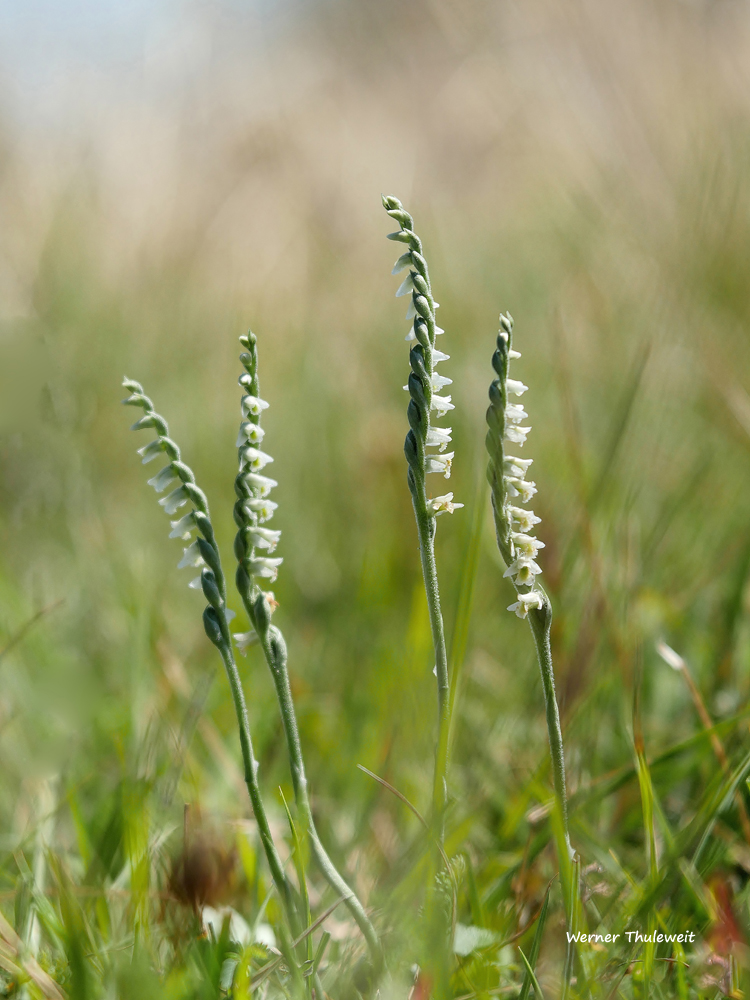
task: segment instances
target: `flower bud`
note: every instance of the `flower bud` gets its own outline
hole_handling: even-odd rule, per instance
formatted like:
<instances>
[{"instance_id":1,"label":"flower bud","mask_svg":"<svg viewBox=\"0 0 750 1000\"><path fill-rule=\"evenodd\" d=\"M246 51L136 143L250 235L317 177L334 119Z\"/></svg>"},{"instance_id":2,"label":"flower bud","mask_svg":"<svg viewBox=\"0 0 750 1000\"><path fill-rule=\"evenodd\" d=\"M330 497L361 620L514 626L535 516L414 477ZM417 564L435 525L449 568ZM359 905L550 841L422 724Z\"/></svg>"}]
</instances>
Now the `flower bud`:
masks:
<instances>
[{"instance_id":1,"label":"flower bud","mask_svg":"<svg viewBox=\"0 0 750 1000\"><path fill-rule=\"evenodd\" d=\"M202 589L207 601L213 608L220 609L223 604L223 599L219 590L214 572L210 569L204 568L201 574L200 580Z\"/></svg>"},{"instance_id":2,"label":"flower bud","mask_svg":"<svg viewBox=\"0 0 750 1000\"><path fill-rule=\"evenodd\" d=\"M216 646L220 648L225 644L225 642L218 613L213 607L209 606L204 609L203 618L204 629L209 640Z\"/></svg>"}]
</instances>

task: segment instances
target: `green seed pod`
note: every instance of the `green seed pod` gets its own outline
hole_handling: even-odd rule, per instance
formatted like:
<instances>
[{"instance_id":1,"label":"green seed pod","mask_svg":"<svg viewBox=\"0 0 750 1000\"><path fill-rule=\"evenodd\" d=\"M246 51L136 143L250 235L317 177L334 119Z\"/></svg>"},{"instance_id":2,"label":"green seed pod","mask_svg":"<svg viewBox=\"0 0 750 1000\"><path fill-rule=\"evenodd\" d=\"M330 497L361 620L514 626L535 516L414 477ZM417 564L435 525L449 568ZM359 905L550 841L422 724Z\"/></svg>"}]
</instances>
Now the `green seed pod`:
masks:
<instances>
[{"instance_id":1,"label":"green seed pod","mask_svg":"<svg viewBox=\"0 0 750 1000\"><path fill-rule=\"evenodd\" d=\"M216 646L220 648L225 644L225 640L222 631L219 614L211 605L204 609L203 616L203 623L205 632L210 641Z\"/></svg>"},{"instance_id":2,"label":"green seed pod","mask_svg":"<svg viewBox=\"0 0 750 1000\"><path fill-rule=\"evenodd\" d=\"M404 444L404 450L408 465L413 469L419 471L421 467L422 463L420 459L419 451L416 437L413 430L410 430L406 436Z\"/></svg>"},{"instance_id":3,"label":"green seed pod","mask_svg":"<svg viewBox=\"0 0 750 1000\"><path fill-rule=\"evenodd\" d=\"M198 548L203 559L213 572L218 581L222 574L219 557L217 550L213 544L211 544L202 537L198 537L196 541Z\"/></svg>"},{"instance_id":4,"label":"green seed pod","mask_svg":"<svg viewBox=\"0 0 750 1000\"><path fill-rule=\"evenodd\" d=\"M255 626L259 634L262 638L270 626L271 620L271 609L264 592L262 590L256 598L253 605Z\"/></svg>"},{"instance_id":5,"label":"green seed pod","mask_svg":"<svg viewBox=\"0 0 750 1000\"><path fill-rule=\"evenodd\" d=\"M200 579L204 595L211 606L216 609L221 609L224 603L213 571L205 567L202 571Z\"/></svg>"}]
</instances>

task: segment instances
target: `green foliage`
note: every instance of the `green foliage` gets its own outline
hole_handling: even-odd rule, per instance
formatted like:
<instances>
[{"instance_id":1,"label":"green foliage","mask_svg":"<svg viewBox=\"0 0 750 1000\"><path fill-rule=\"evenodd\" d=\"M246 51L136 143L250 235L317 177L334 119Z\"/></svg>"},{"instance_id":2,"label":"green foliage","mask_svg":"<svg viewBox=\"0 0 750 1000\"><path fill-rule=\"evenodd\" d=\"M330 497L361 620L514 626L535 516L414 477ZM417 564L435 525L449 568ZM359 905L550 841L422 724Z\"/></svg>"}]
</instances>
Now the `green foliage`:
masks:
<instances>
[{"instance_id":1,"label":"green foliage","mask_svg":"<svg viewBox=\"0 0 750 1000\"><path fill-rule=\"evenodd\" d=\"M32 270L28 309L3 320L3 436L0 479L0 995L86 997L180 998L232 996L306 994L310 961L330 997L357 997L370 988L362 938L306 854L304 827L284 858L291 879L306 878L313 931L297 976L294 941L269 876L246 797L233 708L202 627L200 596L184 588L112 394L124 370L143 373L212 504L218 547L231 555L235 418L233 341L250 319L263 341L285 564L275 590L319 834L384 931L389 977L383 995L427 997L430 985L413 967L433 844L420 821L390 787L427 815L436 732L432 650L401 451L406 360L390 311L375 211L350 232L346 199L334 221L320 221L330 191L318 190L265 275L238 286L211 275L225 258L201 224L126 268L94 194L82 184L58 195ZM748 288L750 284L746 122L718 128L700 148L659 162L653 187L626 164L533 177L534 196L500 197L492 150L440 164L446 175L420 178L418 216L451 345L454 382L455 491L467 507L442 521L437 546L451 675L451 762L444 846L454 874L445 889L454 922L449 989L454 997L558 995L567 974L570 998L712 997L748 991L749 857L740 803L748 810L748 549ZM615 943L567 943L554 843L555 819L541 688L524 627L505 611L514 591L501 577L482 475L482 417L497 310L511 307L533 397L534 455L545 541L542 581L555 610L551 637L568 763L571 841L580 855L576 931L620 936ZM287 826L279 788L293 801L273 684L256 647L239 662L273 834L282 844ZM200 899L174 875L187 848L182 806L201 812ZM659 660L653 645L662 637L686 659L714 725L706 732L682 676ZM695 931L695 942L629 942L633 930L670 935ZM286 230L254 229L250 214L241 224L262 250ZM476 70L459 43L449 89ZM219 933L203 932L194 903L220 913ZM426 54L417 47L392 54L400 71ZM299 231L306 242L305 270L291 267ZM513 159L504 134L492 133L505 160ZM720 765L711 736L720 738L729 766ZM359 762L388 783L380 785L355 767Z\"/></svg>"}]
</instances>

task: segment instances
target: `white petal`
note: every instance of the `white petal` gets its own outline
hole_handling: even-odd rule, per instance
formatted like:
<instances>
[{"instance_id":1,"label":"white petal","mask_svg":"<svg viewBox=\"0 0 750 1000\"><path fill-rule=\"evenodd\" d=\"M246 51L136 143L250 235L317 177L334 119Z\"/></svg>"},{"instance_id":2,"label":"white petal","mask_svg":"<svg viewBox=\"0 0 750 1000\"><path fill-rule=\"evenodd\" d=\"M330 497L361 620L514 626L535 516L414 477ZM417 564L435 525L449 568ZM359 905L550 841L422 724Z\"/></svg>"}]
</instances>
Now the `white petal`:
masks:
<instances>
[{"instance_id":1,"label":"white petal","mask_svg":"<svg viewBox=\"0 0 750 1000\"><path fill-rule=\"evenodd\" d=\"M240 459L241 463L241 468L249 468L256 471L262 470L267 465L275 461L271 456L252 446L242 447Z\"/></svg>"},{"instance_id":2,"label":"white petal","mask_svg":"<svg viewBox=\"0 0 750 1000\"><path fill-rule=\"evenodd\" d=\"M446 412L454 408L454 406L451 402L451 396L444 397L434 394L431 400L431 404L430 408L436 410L439 415L442 415Z\"/></svg>"},{"instance_id":3,"label":"white petal","mask_svg":"<svg viewBox=\"0 0 750 1000\"><path fill-rule=\"evenodd\" d=\"M264 410L269 407L269 403L257 397L251 395L247 395L242 398L241 404L244 415L247 416L251 414L257 416Z\"/></svg>"},{"instance_id":4,"label":"white petal","mask_svg":"<svg viewBox=\"0 0 750 1000\"><path fill-rule=\"evenodd\" d=\"M180 486L159 501L159 504L163 506L168 515L174 514L178 508L182 506L188 501L188 495L183 486Z\"/></svg>"},{"instance_id":5,"label":"white petal","mask_svg":"<svg viewBox=\"0 0 750 1000\"><path fill-rule=\"evenodd\" d=\"M433 373L431 377L431 386L434 391L438 392L445 386L452 384L453 380L449 378L441 376L435 373Z\"/></svg>"},{"instance_id":6,"label":"white petal","mask_svg":"<svg viewBox=\"0 0 750 1000\"><path fill-rule=\"evenodd\" d=\"M246 472L243 477L248 486L260 490L260 496L263 497L267 496L271 489L278 485L277 481L256 473L250 472Z\"/></svg>"},{"instance_id":7,"label":"white petal","mask_svg":"<svg viewBox=\"0 0 750 1000\"><path fill-rule=\"evenodd\" d=\"M240 426L237 441L235 447L239 448L250 442L257 444L261 442L265 434L265 430L257 424L250 421L243 421Z\"/></svg>"},{"instance_id":8,"label":"white petal","mask_svg":"<svg viewBox=\"0 0 750 1000\"><path fill-rule=\"evenodd\" d=\"M152 486L158 494L163 492L175 478L177 478L176 474L171 463L162 469L152 479L148 480L148 485Z\"/></svg>"},{"instance_id":9,"label":"white petal","mask_svg":"<svg viewBox=\"0 0 750 1000\"><path fill-rule=\"evenodd\" d=\"M443 455L430 456L426 456L425 470L427 474L434 473L443 474L446 479L450 478L452 462L455 453L450 452Z\"/></svg>"},{"instance_id":10,"label":"white petal","mask_svg":"<svg viewBox=\"0 0 750 1000\"><path fill-rule=\"evenodd\" d=\"M247 569L250 575L260 577L267 578L273 581L277 578L278 572L278 568L283 561L283 558L268 558L260 557L248 561L247 565Z\"/></svg>"},{"instance_id":11,"label":"white petal","mask_svg":"<svg viewBox=\"0 0 750 1000\"><path fill-rule=\"evenodd\" d=\"M192 531L196 529L193 510L178 520L170 522L172 530L169 535L169 538L180 538L184 540L189 538Z\"/></svg>"},{"instance_id":12,"label":"white petal","mask_svg":"<svg viewBox=\"0 0 750 1000\"><path fill-rule=\"evenodd\" d=\"M513 426L512 424L506 424L504 436L504 442L515 444L522 446L526 441L528 435L532 428L528 427Z\"/></svg>"},{"instance_id":13,"label":"white petal","mask_svg":"<svg viewBox=\"0 0 750 1000\"><path fill-rule=\"evenodd\" d=\"M511 379L506 379L506 386L507 392L516 395L521 395L528 390L528 386L519 381Z\"/></svg>"},{"instance_id":14,"label":"white petal","mask_svg":"<svg viewBox=\"0 0 750 1000\"><path fill-rule=\"evenodd\" d=\"M427 447L435 446L439 446L441 452L445 450L446 446L451 442L452 428L446 428L431 426L428 430L425 443Z\"/></svg>"},{"instance_id":15,"label":"white petal","mask_svg":"<svg viewBox=\"0 0 750 1000\"><path fill-rule=\"evenodd\" d=\"M410 273L402 283L396 293L396 297L401 297L411 293L414 288L413 280Z\"/></svg>"},{"instance_id":16,"label":"white petal","mask_svg":"<svg viewBox=\"0 0 750 1000\"><path fill-rule=\"evenodd\" d=\"M258 635L252 628L250 631L243 633L234 633L233 637L240 652L245 656L247 648L258 642Z\"/></svg>"},{"instance_id":17,"label":"white petal","mask_svg":"<svg viewBox=\"0 0 750 1000\"><path fill-rule=\"evenodd\" d=\"M196 567L206 565L201 555L199 546L197 541L193 541L188 547L183 550L183 556L177 568Z\"/></svg>"},{"instance_id":18,"label":"white petal","mask_svg":"<svg viewBox=\"0 0 750 1000\"><path fill-rule=\"evenodd\" d=\"M157 439L150 442L142 448L138 449L137 454L142 457L142 464L146 464L153 460L159 455L163 453L163 447L161 439Z\"/></svg>"},{"instance_id":19,"label":"white petal","mask_svg":"<svg viewBox=\"0 0 750 1000\"><path fill-rule=\"evenodd\" d=\"M275 549L280 539L281 531L263 528L254 526L249 531L249 536L254 547L266 549L271 553Z\"/></svg>"},{"instance_id":20,"label":"white petal","mask_svg":"<svg viewBox=\"0 0 750 1000\"><path fill-rule=\"evenodd\" d=\"M408 251L400 256L395 263L391 273L394 275L397 274L406 268L411 266L413 262L412 260L411 253Z\"/></svg>"},{"instance_id":21,"label":"white petal","mask_svg":"<svg viewBox=\"0 0 750 1000\"><path fill-rule=\"evenodd\" d=\"M456 509L463 508L463 504L453 502L453 493L451 492L445 495L436 497L428 500L428 512L437 517L444 513L451 513Z\"/></svg>"},{"instance_id":22,"label":"white petal","mask_svg":"<svg viewBox=\"0 0 750 1000\"><path fill-rule=\"evenodd\" d=\"M436 349L433 349L432 354L432 359L434 365L443 361L449 360L450 356Z\"/></svg>"},{"instance_id":23,"label":"white petal","mask_svg":"<svg viewBox=\"0 0 750 1000\"><path fill-rule=\"evenodd\" d=\"M505 412L505 419L513 422L514 423L519 423L520 421L528 418L528 414L521 404L506 403Z\"/></svg>"}]
</instances>

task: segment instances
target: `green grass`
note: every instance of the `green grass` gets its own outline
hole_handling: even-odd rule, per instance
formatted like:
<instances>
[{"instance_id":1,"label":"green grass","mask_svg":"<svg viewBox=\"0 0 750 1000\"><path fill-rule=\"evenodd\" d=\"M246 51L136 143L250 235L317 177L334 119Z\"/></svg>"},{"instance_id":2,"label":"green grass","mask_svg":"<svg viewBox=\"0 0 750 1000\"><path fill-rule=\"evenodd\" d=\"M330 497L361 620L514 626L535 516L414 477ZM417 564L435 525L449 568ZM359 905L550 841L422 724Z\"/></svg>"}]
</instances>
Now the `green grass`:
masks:
<instances>
[{"instance_id":1,"label":"green grass","mask_svg":"<svg viewBox=\"0 0 750 1000\"><path fill-rule=\"evenodd\" d=\"M0 489L0 996L55 996L45 972L70 998L218 998L234 973L236 999L263 979L270 995L303 995L307 985L291 971L292 943L271 886L244 790L229 690L200 622L202 603L175 568L180 555L142 474L118 388L124 371L144 382L208 495L219 541L230 558L237 402L236 337L251 324L259 338L268 450L273 454L284 562L276 590L318 828L335 861L365 898L384 937L393 982L380 996L405 997L414 979L430 846L412 809L356 765L381 776L423 814L428 813L436 722L432 652L402 451L407 355L377 188L325 211L298 217L309 259L243 281L219 280L225 249L196 232L126 267L87 177L58 199L29 286L29 309L3 320ZM438 523L438 555L456 704L445 849L452 866L439 888L459 927L450 967L452 997L559 995L564 968L573 972L568 998L712 998L750 988L746 946L726 958L732 937L750 941L750 848L743 836L734 792L748 799L750 497L749 254L746 121L742 120L717 154L706 143L693 158L663 157L670 208L654 210L644 177L603 168L592 177L538 172L536 192L509 206L482 177L474 194L451 177L421 175L409 202L428 250L454 385L456 456L450 487L467 507ZM511 311L534 432L525 451L534 458L545 586L555 609L553 645L567 754L572 842L579 852L583 895L574 905L581 931L621 934L615 946L567 948L551 821L551 787L541 685L526 627L504 610L513 598L496 552L482 475L485 399L499 309ZM336 901L317 875L283 805L293 799L273 690L257 649L240 661L267 804L292 872L304 862L312 923ZM174 864L182 849L184 802L205 828L214 905L232 905L256 942L239 947L227 932L204 937L192 908L176 900ZM363 945L340 906L313 930L307 950L334 1000L368 994ZM687 659L725 748L730 766L724 774L682 679L655 654L661 637ZM626 930L697 933L695 944L643 946L626 941ZM246 235L260 257L265 237L248 216Z\"/></svg>"}]
</instances>

